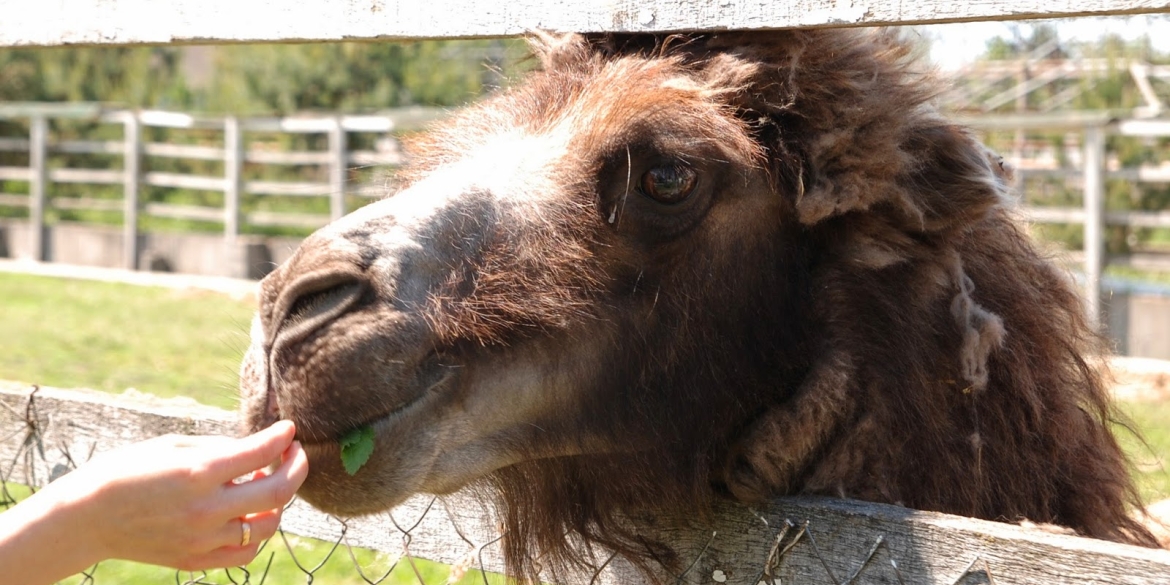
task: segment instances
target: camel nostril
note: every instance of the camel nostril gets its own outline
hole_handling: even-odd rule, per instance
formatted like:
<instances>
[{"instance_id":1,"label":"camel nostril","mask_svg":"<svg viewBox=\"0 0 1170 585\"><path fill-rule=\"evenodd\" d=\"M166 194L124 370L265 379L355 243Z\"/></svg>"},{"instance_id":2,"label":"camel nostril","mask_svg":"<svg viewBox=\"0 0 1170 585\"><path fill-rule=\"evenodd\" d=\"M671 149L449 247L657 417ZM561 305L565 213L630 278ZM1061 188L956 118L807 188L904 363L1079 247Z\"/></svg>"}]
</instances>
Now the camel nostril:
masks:
<instances>
[{"instance_id":1,"label":"camel nostril","mask_svg":"<svg viewBox=\"0 0 1170 585\"><path fill-rule=\"evenodd\" d=\"M296 281L281 294L278 303L280 309L276 314L279 320L274 330L274 336L286 342L292 342L300 339L341 315L358 301L366 290L362 280L353 275L332 273L308 275Z\"/></svg>"}]
</instances>

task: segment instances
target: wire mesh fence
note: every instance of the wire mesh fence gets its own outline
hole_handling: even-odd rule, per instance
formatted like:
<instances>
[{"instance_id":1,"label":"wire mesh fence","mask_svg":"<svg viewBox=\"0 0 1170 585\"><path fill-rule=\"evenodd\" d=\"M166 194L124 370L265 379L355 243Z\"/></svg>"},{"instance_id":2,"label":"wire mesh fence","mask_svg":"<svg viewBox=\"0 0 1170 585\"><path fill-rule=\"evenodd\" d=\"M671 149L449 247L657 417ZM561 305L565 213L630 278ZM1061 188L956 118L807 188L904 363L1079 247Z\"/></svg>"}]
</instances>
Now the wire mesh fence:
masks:
<instances>
[{"instance_id":1,"label":"wire mesh fence","mask_svg":"<svg viewBox=\"0 0 1170 585\"><path fill-rule=\"evenodd\" d=\"M419 498L366 524L376 523L381 533L375 545L392 560L380 562L376 570L364 565L359 557L370 556L368 549L353 544L349 520L316 512L295 498L285 509L285 524L295 525L293 533L284 528L260 547L257 558L250 566L192 573L176 571L163 582L170 583L255 585L271 581L272 563L278 554L301 574L298 582L315 583L326 564L347 563L346 582L376 585L384 583L422 583L488 582L491 569L499 570L498 563L489 568L484 561L495 556L485 557L485 549L499 543L499 534L477 543L475 532L461 528L467 514L456 513L449 501L433 497ZM13 507L25 495L77 468L98 452L137 436L110 440L108 445L99 445L96 438L70 442L64 428L82 429L94 422L69 418L52 407L52 400L38 400L39 388L31 387L22 405L0 402L3 412L0 438L10 452L0 467L0 511ZM446 575L436 575L433 567L421 568L411 545L421 536L426 537L437 529L445 531L442 547L450 551ZM205 420L201 426L189 419L172 419L178 428L156 430L195 430L195 426L223 427L224 420ZM101 563L82 572L79 583L100 583ZM297 535L308 535L321 542L309 544ZM433 546L422 548L434 558ZM462 556L453 544L463 545ZM458 538L458 543L449 542L452 534ZM94 406L83 402L82 408ZM124 435L114 427L114 434Z\"/></svg>"},{"instance_id":2,"label":"wire mesh fence","mask_svg":"<svg viewBox=\"0 0 1170 585\"><path fill-rule=\"evenodd\" d=\"M646 523L646 537L669 544L683 562L654 576L643 575L627 560L598 550L590 566L573 575L557 577L562 584L723 583L743 584L828 583L839 585L863 583L967 585L1025 583L1164 583L1170 580L1170 553L1080 538L1049 529L1035 529L845 500L785 499L763 511L730 504L718 506L712 520L658 518ZM305 584L502 584L502 532L490 507L472 494L458 493L448 497L417 496L388 512L358 519L343 519L321 513L296 500L286 508L279 532L262 546L255 562L245 567L194 573L175 571L139 583L220 585ZM68 391L0 383L0 511L15 505L18 486L40 487L84 463L97 452L161 434L233 434L234 415L218 409L154 399L116 397L94 392ZM101 563L79 575L77 583L104 585L128 582L105 574ZM321 541L307 546L305 535Z\"/></svg>"}]
</instances>

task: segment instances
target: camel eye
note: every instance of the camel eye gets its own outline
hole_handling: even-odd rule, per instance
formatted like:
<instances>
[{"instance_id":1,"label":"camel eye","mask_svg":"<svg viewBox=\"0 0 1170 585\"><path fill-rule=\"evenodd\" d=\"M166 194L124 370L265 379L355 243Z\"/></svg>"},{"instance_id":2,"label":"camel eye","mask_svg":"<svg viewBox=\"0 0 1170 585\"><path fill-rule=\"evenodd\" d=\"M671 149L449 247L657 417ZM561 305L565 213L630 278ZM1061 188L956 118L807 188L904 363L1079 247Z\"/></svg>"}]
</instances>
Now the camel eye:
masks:
<instances>
[{"instance_id":1,"label":"camel eye","mask_svg":"<svg viewBox=\"0 0 1170 585\"><path fill-rule=\"evenodd\" d=\"M697 177L695 171L688 167L680 164L652 168L642 176L640 183L640 189L643 194L661 203L668 204L676 204L686 200L696 185Z\"/></svg>"}]
</instances>

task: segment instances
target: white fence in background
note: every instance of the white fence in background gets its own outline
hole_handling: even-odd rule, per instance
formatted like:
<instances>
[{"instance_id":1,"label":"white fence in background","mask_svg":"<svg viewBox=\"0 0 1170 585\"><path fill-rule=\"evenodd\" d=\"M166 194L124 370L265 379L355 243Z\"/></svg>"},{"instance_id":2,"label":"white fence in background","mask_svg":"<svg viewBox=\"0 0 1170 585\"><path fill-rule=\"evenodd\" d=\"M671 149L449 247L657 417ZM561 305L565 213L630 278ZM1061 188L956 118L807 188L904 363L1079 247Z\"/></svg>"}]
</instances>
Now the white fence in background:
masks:
<instances>
[{"instance_id":1,"label":"white fence in background","mask_svg":"<svg viewBox=\"0 0 1170 585\"><path fill-rule=\"evenodd\" d=\"M386 184L349 184L346 173L353 167L401 165L402 155L391 133L414 130L443 114L440 110L419 108L397 110L382 115L244 118L232 116L210 117L177 112L108 110L94 104L0 103L0 119L28 121L28 138L0 138L0 152L26 152L28 167L0 166L0 181L27 181L28 194L0 193L0 206L28 207L34 259L45 260L45 209L121 211L124 236L124 267L134 270L138 265L139 217L143 215L222 223L226 242L233 245L243 224L266 226L319 227L347 213L346 196L377 197L386 195ZM241 200L245 194L329 198L329 215L272 211L241 212ZM55 119L92 121L123 126L123 140L52 140L49 123ZM244 180L244 164L311 165L326 169L327 182ZM320 151L276 151L249 147L248 133L283 134L318 134L327 136L328 149ZM147 186L222 192L224 205L215 207L143 201L141 189ZM208 130L221 136L215 146L143 141L143 127ZM222 177L147 170L144 158L219 161L224 165ZM71 168L49 163L53 154L104 154L122 157L122 169ZM123 199L51 196L54 183L74 183L122 186ZM349 134L370 133L383 137L377 150L349 150Z\"/></svg>"}]
</instances>

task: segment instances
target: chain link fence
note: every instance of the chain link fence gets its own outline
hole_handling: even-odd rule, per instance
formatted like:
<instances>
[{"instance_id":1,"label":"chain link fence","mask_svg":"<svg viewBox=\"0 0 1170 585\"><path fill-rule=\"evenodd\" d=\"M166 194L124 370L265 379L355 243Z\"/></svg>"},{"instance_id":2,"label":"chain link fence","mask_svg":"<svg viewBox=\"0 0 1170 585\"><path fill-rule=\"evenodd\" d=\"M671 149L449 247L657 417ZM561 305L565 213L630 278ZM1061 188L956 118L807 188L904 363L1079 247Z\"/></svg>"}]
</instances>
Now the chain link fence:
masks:
<instances>
[{"instance_id":1,"label":"chain link fence","mask_svg":"<svg viewBox=\"0 0 1170 585\"><path fill-rule=\"evenodd\" d=\"M789 499L761 511L730 504L719 506L712 522L656 517L646 536L673 546L686 566L657 576L662 583L777 585L792 583L858 584L864 583L964 585L1026 583L1170 583L1170 553L1075 537L1058 530L1030 528L845 500ZM278 534L265 543L250 567L194 573L174 572L159 580L158 584L247 585L298 583L407 584L502 583L501 531L490 509L471 494L459 493L449 497L417 496L389 512L354 520L325 515L296 500L286 508ZM235 415L215 408L142 397L122 397L87 391L68 391L0 383L0 511L16 504L18 486L42 486L88 460L96 452L161 434L233 434ZM599 554L592 566L561 583L635 584L653 582L624 559ZM109 585L123 581L103 577L101 563L78 576L81 584ZM274 568L276 558L287 558L293 577ZM343 577L324 567L341 563ZM305 535L323 542L307 547ZM382 553L373 562L370 550Z\"/></svg>"}]
</instances>

